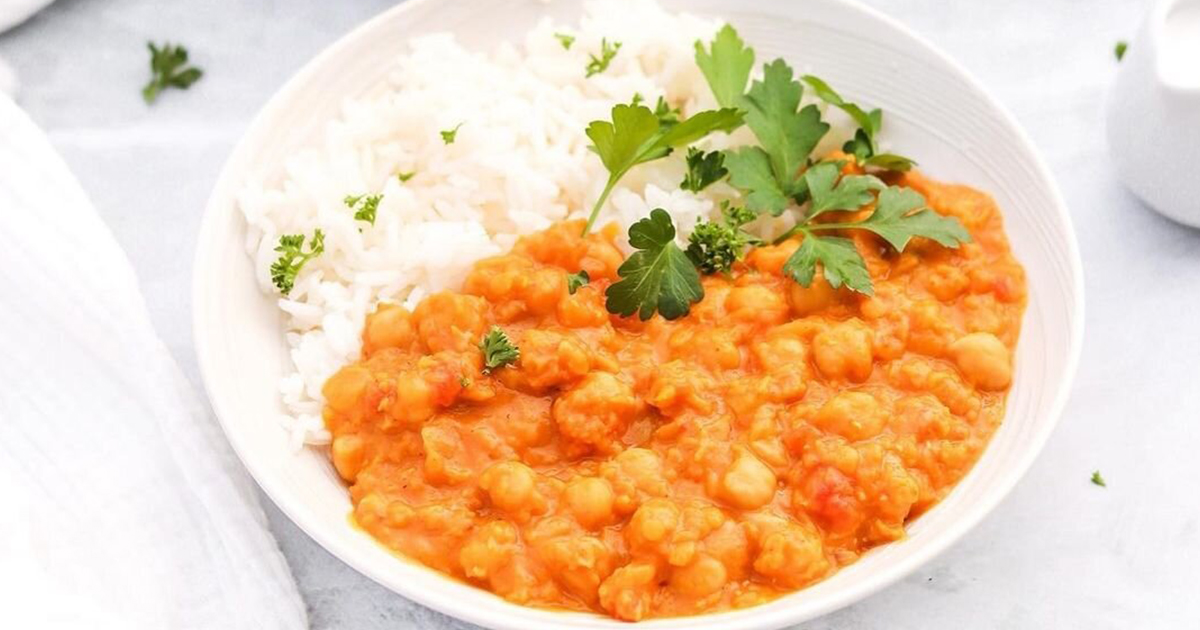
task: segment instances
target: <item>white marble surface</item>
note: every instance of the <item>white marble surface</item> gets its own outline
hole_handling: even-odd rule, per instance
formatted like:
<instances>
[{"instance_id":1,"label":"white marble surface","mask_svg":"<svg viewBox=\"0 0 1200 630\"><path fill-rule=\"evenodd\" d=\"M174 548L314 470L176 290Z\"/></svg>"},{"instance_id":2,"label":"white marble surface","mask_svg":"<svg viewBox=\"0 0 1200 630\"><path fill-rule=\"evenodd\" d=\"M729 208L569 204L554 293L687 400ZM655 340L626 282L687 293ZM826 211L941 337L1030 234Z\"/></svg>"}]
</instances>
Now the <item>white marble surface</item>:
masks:
<instances>
[{"instance_id":1,"label":"white marble surface","mask_svg":"<svg viewBox=\"0 0 1200 630\"><path fill-rule=\"evenodd\" d=\"M869 1L906 22L962 61L1013 111L1051 163L1074 215L1084 259L1087 289L1087 330L1081 368L1066 415L1034 468L1004 503L953 549L903 582L859 604L805 626L812 629L1105 628L1198 628L1200 620L1200 456L1200 234L1154 215L1115 183L1103 139L1103 94L1117 67L1111 52L1115 40L1131 37L1148 3L1134 0ZM338 35L391 4L391 0L64 0L0 39L0 53L20 75L19 103L48 131L136 265L155 325L193 382L199 383L190 337L189 293L191 256L201 210L223 160L257 108L292 72ZM465 626L392 595L331 557L268 505L272 524L306 599L314 629L461 628ZM138 92L147 77L145 39L185 42L208 75L189 92L168 92L154 108L144 106ZM1088 483L1093 468L1109 480L1107 490Z\"/></svg>"}]
</instances>

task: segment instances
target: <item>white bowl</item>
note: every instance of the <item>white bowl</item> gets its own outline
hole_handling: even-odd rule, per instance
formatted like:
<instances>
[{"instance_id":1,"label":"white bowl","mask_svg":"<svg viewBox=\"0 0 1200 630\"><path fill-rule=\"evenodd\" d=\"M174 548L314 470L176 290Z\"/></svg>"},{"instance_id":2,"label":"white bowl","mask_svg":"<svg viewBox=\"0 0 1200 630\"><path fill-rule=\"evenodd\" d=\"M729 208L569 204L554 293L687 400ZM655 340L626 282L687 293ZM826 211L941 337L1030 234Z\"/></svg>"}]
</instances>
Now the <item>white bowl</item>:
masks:
<instances>
[{"instance_id":1,"label":"white bowl","mask_svg":"<svg viewBox=\"0 0 1200 630\"><path fill-rule=\"evenodd\" d=\"M664 0L667 7L726 18L759 52L759 60L784 55L794 66L822 75L850 99L885 108L888 140L919 160L926 173L944 180L967 183L992 193L1002 207L1015 254L1027 269L1030 297L1017 354L1017 369L1006 418L979 462L945 500L910 526L908 539L874 550L825 581L762 606L727 613L643 622L645 628L723 629L775 628L813 618L857 601L908 574L959 539L1009 492L1042 448L1064 405L1080 351L1083 321L1081 264L1068 213L1045 165L1014 120L955 63L898 23L862 6L839 0L808 0L800 11L788 0ZM282 411L276 388L287 362L280 317L272 297L260 293L244 247L244 224L235 205L235 194L248 177L278 175L284 157L320 137L325 123L338 115L342 98L361 93L381 79L410 36L434 31L451 30L470 46L488 47L503 38L522 35L543 14L571 20L580 12L576 2L529 0L410 0L371 20L323 52L291 80L259 114L225 166L207 207L197 252L194 283L194 331L197 354L211 401L236 452L266 493L301 528L337 557L395 592L434 609L477 624L509 630L544 630L568 628L628 628L627 624L593 615L524 608L395 556L350 524L348 494L327 460L317 452L294 453L276 419Z\"/></svg>"}]
</instances>

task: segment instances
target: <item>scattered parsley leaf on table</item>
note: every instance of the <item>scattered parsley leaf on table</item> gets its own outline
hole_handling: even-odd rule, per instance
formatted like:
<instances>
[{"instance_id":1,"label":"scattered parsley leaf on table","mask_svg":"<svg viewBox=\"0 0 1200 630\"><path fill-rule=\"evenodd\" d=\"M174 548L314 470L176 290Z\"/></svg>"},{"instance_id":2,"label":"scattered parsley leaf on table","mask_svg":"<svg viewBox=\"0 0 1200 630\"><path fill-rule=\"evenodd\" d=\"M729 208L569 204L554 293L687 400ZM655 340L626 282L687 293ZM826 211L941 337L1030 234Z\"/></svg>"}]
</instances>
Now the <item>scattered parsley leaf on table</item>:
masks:
<instances>
[{"instance_id":1,"label":"scattered parsley leaf on table","mask_svg":"<svg viewBox=\"0 0 1200 630\"><path fill-rule=\"evenodd\" d=\"M573 44L576 38L573 35L565 33L555 33L554 36L560 43L565 50L569 50Z\"/></svg>"},{"instance_id":2,"label":"scattered parsley leaf on table","mask_svg":"<svg viewBox=\"0 0 1200 630\"><path fill-rule=\"evenodd\" d=\"M752 48L747 47L734 28L727 23L717 34L707 50L699 40L695 44L695 62L705 77L716 100L721 107L739 107L755 60L755 54Z\"/></svg>"},{"instance_id":3,"label":"scattered parsley leaf on table","mask_svg":"<svg viewBox=\"0 0 1200 630\"><path fill-rule=\"evenodd\" d=\"M701 300L704 295L698 271L690 259L674 242L676 231L669 214L661 208L655 208L649 216L632 224L628 232L630 245L637 250L617 270L621 279L606 290L606 309L625 318L637 312L642 321L648 320L657 312L669 321L687 315L692 304Z\"/></svg>"},{"instance_id":4,"label":"scattered parsley leaf on table","mask_svg":"<svg viewBox=\"0 0 1200 630\"><path fill-rule=\"evenodd\" d=\"M608 171L609 177L603 190L593 207L583 233L590 231L603 204L617 183L633 166L664 157L675 148L690 144L714 131L734 129L742 119L742 113L730 108L700 112L676 124L665 129L653 111L642 105L618 104L612 108L611 121L593 121L587 127L586 134L592 141L592 147Z\"/></svg>"},{"instance_id":5,"label":"scattered parsley leaf on table","mask_svg":"<svg viewBox=\"0 0 1200 630\"><path fill-rule=\"evenodd\" d=\"M307 252L303 252L305 239L304 234L286 235L280 236L278 245L274 251L279 252L281 256L270 266L271 280L284 296L288 295L293 288L297 275L303 266L310 260L324 252L324 233L318 228L314 233Z\"/></svg>"},{"instance_id":6,"label":"scattered parsley leaf on table","mask_svg":"<svg viewBox=\"0 0 1200 630\"><path fill-rule=\"evenodd\" d=\"M520 350L509 338L505 332L497 326L493 326L483 338L478 346L484 355L484 366L482 370L482 374L490 374L492 370L514 363L520 358Z\"/></svg>"},{"instance_id":7,"label":"scattered parsley leaf on table","mask_svg":"<svg viewBox=\"0 0 1200 630\"><path fill-rule=\"evenodd\" d=\"M1106 482L1101 475L1100 471L1097 470L1092 473L1091 482L1095 485L1102 487L1107 487Z\"/></svg>"},{"instance_id":8,"label":"scattered parsley leaf on table","mask_svg":"<svg viewBox=\"0 0 1200 630\"><path fill-rule=\"evenodd\" d=\"M152 74L151 80L142 90L143 99L148 104L153 104L163 90L172 87L186 90L203 76L203 71L195 67L185 67L188 62L188 53L185 47L165 43L161 49L152 42L148 42L147 46L151 54L150 66Z\"/></svg>"},{"instance_id":9,"label":"scattered parsley leaf on table","mask_svg":"<svg viewBox=\"0 0 1200 630\"><path fill-rule=\"evenodd\" d=\"M697 193L726 176L729 172L724 166L725 154L719 150L707 153L694 147L689 147L686 159L687 171L683 180L680 185L681 189Z\"/></svg>"},{"instance_id":10,"label":"scattered parsley leaf on table","mask_svg":"<svg viewBox=\"0 0 1200 630\"><path fill-rule=\"evenodd\" d=\"M586 270L582 270L576 273L567 275L567 288L570 295L574 295L581 287L590 284L590 276Z\"/></svg>"},{"instance_id":11,"label":"scattered parsley leaf on table","mask_svg":"<svg viewBox=\"0 0 1200 630\"><path fill-rule=\"evenodd\" d=\"M700 221L689 237L689 244L685 252L702 274L727 273L736 261L741 260L747 246L762 243L759 239L741 228L755 219L757 215L743 207L730 207L727 203L722 211L722 221Z\"/></svg>"},{"instance_id":12,"label":"scattered parsley leaf on table","mask_svg":"<svg viewBox=\"0 0 1200 630\"><path fill-rule=\"evenodd\" d=\"M343 200L344 204L349 208L355 211L354 218L357 220L362 220L374 225L376 217L378 206L383 196L382 194L376 194L372 195L348 195Z\"/></svg>"},{"instance_id":13,"label":"scattered parsley leaf on table","mask_svg":"<svg viewBox=\"0 0 1200 630\"><path fill-rule=\"evenodd\" d=\"M1128 49L1128 43L1123 40L1116 42L1114 49L1114 53L1115 57L1118 62L1122 61Z\"/></svg>"},{"instance_id":14,"label":"scattered parsley leaf on table","mask_svg":"<svg viewBox=\"0 0 1200 630\"><path fill-rule=\"evenodd\" d=\"M610 44L606 38L602 38L600 56L598 57L594 54L589 54L590 60L585 69L585 78L589 78L606 70L621 47L621 42L615 42Z\"/></svg>"},{"instance_id":15,"label":"scattered parsley leaf on table","mask_svg":"<svg viewBox=\"0 0 1200 630\"><path fill-rule=\"evenodd\" d=\"M448 145L455 142L458 130L466 123L460 122L451 129L439 131L444 144Z\"/></svg>"},{"instance_id":16,"label":"scattered parsley leaf on table","mask_svg":"<svg viewBox=\"0 0 1200 630\"><path fill-rule=\"evenodd\" d=\"M782 271L802 286L809 287L813 280L817 263L821 264L824 275L830 286L836 289L844 284L851 289L867 295L874 294L869 273L861 256L850 239L842 237L823 236L807 233L795 253L785 262Z\"/></svg>"}]
</instances>

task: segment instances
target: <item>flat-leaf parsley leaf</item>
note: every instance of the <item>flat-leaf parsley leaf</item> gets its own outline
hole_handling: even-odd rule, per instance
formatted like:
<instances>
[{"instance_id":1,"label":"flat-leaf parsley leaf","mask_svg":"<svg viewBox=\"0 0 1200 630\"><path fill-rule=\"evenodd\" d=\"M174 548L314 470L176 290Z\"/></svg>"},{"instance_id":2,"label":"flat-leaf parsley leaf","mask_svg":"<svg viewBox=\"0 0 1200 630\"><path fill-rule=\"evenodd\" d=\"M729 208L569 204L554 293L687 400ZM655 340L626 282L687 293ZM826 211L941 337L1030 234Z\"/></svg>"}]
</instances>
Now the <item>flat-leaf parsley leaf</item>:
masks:
<instances>
[{"instance_id":1,"label":"flat-leaf parsley leaf","mask_svg":"<svg viewBox=\"0 0 1200 630\"><path fill-rule=\"evenodd\" d=\"M844 284L855 291L869 295L873 293L870 276L863 260L850 239L841 237L818 236L810 233L805 235L800 247L796 251L785 263L782 272L804 287L810 286L813 280L817 263L821 264L825 277L831 287L838 288Z\"/></svg>"},{"instance_id":2,"label":"flat-leaf parsley leaf","mask_svg":"<svg viewBox=\"0 0 1200 630\"><path fill-rule=\"evenodd\" d=\"M293 288L298 273L307 262L324 252L324 233L318 228L313 235L307 252L304 251L305 236L301 234L279 236L279 243L274 251L281 254L275 262L270 266L271 280L283 295L288 295Z\"/></svg>"},{"instance_id":3,"label":"flat-leaf parsley leaf","mask_svg":"<svg viewBox=\"0 0 1200 630\"><path fill-rule=\"evenodd\" d=\"M185 47L165 43L161 49L152 42L148 42L147 46L151 54L150 66L152 74L151 80L142 90L143 99L148 104L152 104L164 89L172 87L180 89L187 89L202 77L203 73L198 67L185 67L188 61L188 53Z\"/></svg>"},{"instance_id":4,"label":"flat-leaf parsley leaf","mask_svg":"<svg viewBox=\"0 0 1200 630\"><path fill-rule=\"evenodd\" d=\"M717 34L707 51L701 41L695 42L695 62L704 75L718 104L723 107L734 107L739 106L755 60L754 50L746 46L733 27L726 24Z\"/></svg>"},{"instance_id":5,"label":"flat-leaf parsley leaf","mask_svg":"<svg viewBox=\"0 0 1200 630\"><path fill-rule=\"evenodd\" d=\"M480 342L479 347L484 356L484 366L482 370L482 374L490 374L492 370L514 363L520 358L520 350L509 338L505 332L497 326L493 326Z\"/></svg>"},{"instance_id":6,"label":"flat-leaf parsley leaf","mask_svg":"<svg viewBox=\"0 0 1200 630\"><path fill-rule=\"evenodd\" d=\"M801 79L810 85L818 98L840 109L852 118L859 128L852 139L845 143L843 151L856 157L860 164L891 170L903 172L910 170L916 163L911 159L893 154L880 154L878 148L878 136L882 128L883 114L879 108L867 111L856 104L847 101L822 79L812 75L805 75Z\"/></svg>"},{"instance_id":7,"label":"flat-leaf parsley leaf","mask_svg":"<svg viewBox=\"0 0 1200 630\"><path fill-rule=\"evenodd\" d=\"M669 214L661 208L655 208L649 216L634 223L628 231L630 245L637 250L617 270L621 279L606 290L606 309L625 318L636 312L641 320L648 320L657 312L665 318L671 320L687 315L692 304L702 299L704 293L697 270L690 259L674 242L676 231Z\"/></svg>"},{"instance_id":8,"label":"flat-leaf parsley leaf","mask_svg":"<svg viewBox=\"0 0 1200 630\"><path fill-rule=\"evenodd\" d=\"M729 171L724 167L725 154L719 150L707 153L694 147L689 147L686 158L687 172L679 187L685 190L698 193L727 175Z\"/></svg>"},{"instance_id":9,"label":"flat-leaf parsley leaf","mask_svg":"<svg viewBox=\"0 0 1200 630\"><path fill-rule=\"evenodd\" d=\"M804 175L812 202L807 215L807 219L812 219L825 212L845 210L854 211L874 200L873 192L884 188L885 184L876 177L868 175L849 175L841 176L840 168L837 162L823 162L808 169Z\"/></svg>"}]
</instances>

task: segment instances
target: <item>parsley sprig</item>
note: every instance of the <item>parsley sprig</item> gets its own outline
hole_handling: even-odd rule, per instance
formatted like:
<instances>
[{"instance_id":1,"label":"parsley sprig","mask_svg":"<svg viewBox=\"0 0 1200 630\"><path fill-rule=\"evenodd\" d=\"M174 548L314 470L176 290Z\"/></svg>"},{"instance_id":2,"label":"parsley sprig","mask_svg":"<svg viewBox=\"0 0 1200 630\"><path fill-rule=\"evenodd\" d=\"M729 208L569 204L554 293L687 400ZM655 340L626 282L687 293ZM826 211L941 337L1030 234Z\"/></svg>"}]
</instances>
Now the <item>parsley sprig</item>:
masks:
<instances>
[{"instance_id":1,"label":"parsley sprig","mask_svg":"<svg viewBox=\"0 0 1200 630\"><path fill-rule=\"evenodd\" d=\"M567 287L569 295L574 295L578 290L580 288L589 284L590 282L590 274L585 270L580 270L579 272L567 275Z\"/></svg>"},{"instance_id":2,"label":"parsley sprig","mask_svg":"<svg viewBox=\"0 0 1200 630\"><path fill-rule=\"evenodd\" d=\"M612 108L611 121L591 121L585 132L592 141L592 147L610 174L603 190L591 210L584 234L591 230L602 206L620 179L634 166L664 157L676 148L688 145L717 130L731 130L741 123L742 115L737 109L727 108L700 112L676 124L666 126L654 112L643 105L619 104Z\"/></svg>"},{"instance_id":3,"label":"parsley sprig","mask_svg":"<svg viewBox=\"0 0 1200 630\"><path fill-rule=\"evenodd\" d=\"M503 330L497 326L493 326L478 345L484 356L484 366L482 370L483 375L490 374L492 370L515 363L520 357L519 347L514 344Z\"/></svg>"},{"instance_id":4,"label":"parsley sprig","mask_svg":"<svg viewBox=\"0 0 1200 630\"><path fill-rule=\"evenodd\" d=\"M667 319L672 320L687 315L692 304L702 299L704 293L696 267L684 252L674 242L676 231L669 214L661 208L655 208L649 215L630 226L628 233L630 245L637 250L617 270L621 279L606 290L606 307L609 312L628 317L636 312L641 320L646 321L657 312Z\"/></svg>"},{"instance_id":5,"label":"parsley sprig","mask_svg":"<svg viewBox=\"0 0 1200 630\"><path fill-rule=\"evenodd\" d=\"M306 237L302 234L286 235L280 236L278 246L273 250L281 254L275 262L270 266L271 280L283 295L287 296L294 287L297 275L303 266L310 260L324 252L324 233L318 228L313 235L307 252L303 251Z\"/></svg>"},{"instance_id":6,"label":"parsley sprig","mask_svg":"<svg viewBox=\"0 0 1200 630\"><path fill-rule=\"evenodd\" d=\"M160 48L152 42L148 42L147 46L151 54L150 66L152 78L142 91L143 100L148 104L154 103L162 91L168 88L176 88L186 90L203 76L203 71L195 67L186 67L188 62L188 50L182 46L166 43Z\"/></svg>"},{"instance_id":7,"label":"parsley sprig","mask_svg":"<svg viewBox=\"0 0 1200 630\"><path fill-rule=\"evenodd\" d=\"M801 79L812 87L816 96L827 103L840 109L850 116L858 126L854 137L843 145L843 152L854 155L859 163L866 166L907 173L916 163L912 159L899 155L879 152L878 137L883 121L883 112L878 108L868 111L853 103L844 100L841 95L820 78L812 75L806 75Z\"/></svg>"}]
</instances>

